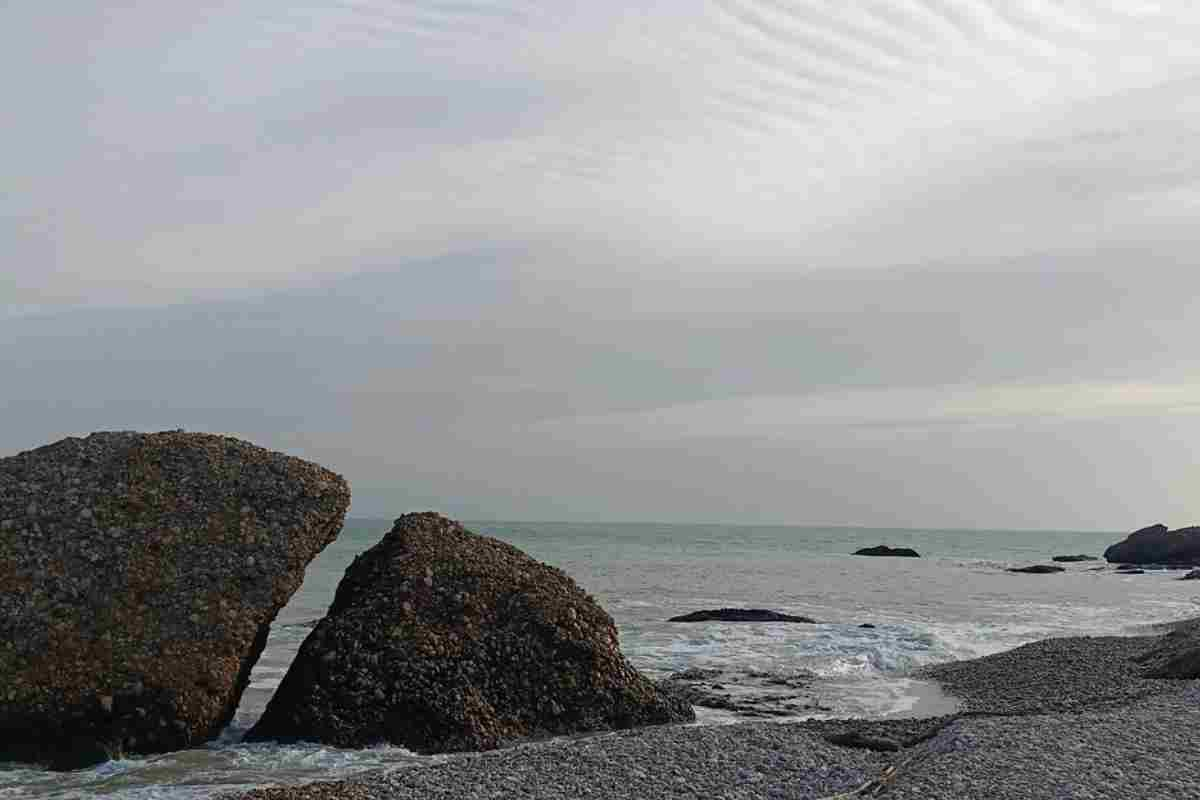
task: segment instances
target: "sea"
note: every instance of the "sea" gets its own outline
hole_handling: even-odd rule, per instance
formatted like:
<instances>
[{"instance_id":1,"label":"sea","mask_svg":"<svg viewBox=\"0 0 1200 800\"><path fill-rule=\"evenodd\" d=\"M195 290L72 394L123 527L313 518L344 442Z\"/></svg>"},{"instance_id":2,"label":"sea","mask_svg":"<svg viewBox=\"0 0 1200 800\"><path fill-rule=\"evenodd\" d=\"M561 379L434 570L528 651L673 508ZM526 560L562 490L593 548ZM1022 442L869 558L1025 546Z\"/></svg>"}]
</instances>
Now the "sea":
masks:
<instances>
[{"instance_id":1,"label":"sea","mask_svg":"<svg viewBox=\"0 0 1200 800\"><path fill-rule=\"evenodd\" d=\"M735 693L741 676L802 679L807 700L777 719L932 715L953 709L952 700L911 673L920 666L990 654L1046 637L1084 635L1132 635L1150 631L1154 624L1200 615L1200 582L1178 580L1180 573L1160 570L1138 575L1118 575L1102 561L1070 563L1062 574L1030 575L1006 572L1007 567L1047 562L1055 554L1098 554L1125 534L1107 532L897 529L707 524L613 524L474 522L468 528L506 541L569 574L609 612L618 626L622 649L632 664L654 679L695 668L715 671ZM309 565L303 585L278 616L233 722L218 740L196 749L117 761L74 773L52 773L15 764L0 764L0 798L204 798L256 786L342 778L378 768L400 769L456 756L420 756L390 745L353 751L312 744L241 743L241 737L257 720L314 621L324 615L343 572L355 556L376 543L391 526L388 520L350 519L339 537ZM671 615L722 607L763 608L814 618L819 623L671 623ZM916 548L921 558L852 556L855 549L881 544ZM730 724L746 720L736 711L701 708L697 724Z\"/></svg>"}]
</instances>

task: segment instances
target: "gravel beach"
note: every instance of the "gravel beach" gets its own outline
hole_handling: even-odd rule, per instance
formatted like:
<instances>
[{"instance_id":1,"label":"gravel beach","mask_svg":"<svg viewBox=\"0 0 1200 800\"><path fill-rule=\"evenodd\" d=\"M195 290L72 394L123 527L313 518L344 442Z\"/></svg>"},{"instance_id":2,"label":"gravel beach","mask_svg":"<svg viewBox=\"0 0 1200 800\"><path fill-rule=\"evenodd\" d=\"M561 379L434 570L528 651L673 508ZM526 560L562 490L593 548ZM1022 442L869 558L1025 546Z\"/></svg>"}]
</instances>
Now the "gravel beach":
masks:
<instances>
[{"instance_id":1,"label":"gravel beach","mask_svg":"<svg viewBox=\"0 0 1200 800\"><path fill-rule=\"evenodd\" d=\"M919 676L936 680L963 702L963 712L938 718L897 720L841 720L708 726L663 726L582 738L550 740L489 753L454 757L428 766L402 769L341 782L258 789L242 796L248 800L451 798L822 798L864 796L958 800L973 798L1056 799L1168 797L1200 799L1200 680L1154 680L1142 678L1133 658L1162 643L1162 636L1062 638L1041 641L992 656L928 668ZM850 732L886 748L880 752L832 744L826 739Z\"/></svg>"}]
</instances>

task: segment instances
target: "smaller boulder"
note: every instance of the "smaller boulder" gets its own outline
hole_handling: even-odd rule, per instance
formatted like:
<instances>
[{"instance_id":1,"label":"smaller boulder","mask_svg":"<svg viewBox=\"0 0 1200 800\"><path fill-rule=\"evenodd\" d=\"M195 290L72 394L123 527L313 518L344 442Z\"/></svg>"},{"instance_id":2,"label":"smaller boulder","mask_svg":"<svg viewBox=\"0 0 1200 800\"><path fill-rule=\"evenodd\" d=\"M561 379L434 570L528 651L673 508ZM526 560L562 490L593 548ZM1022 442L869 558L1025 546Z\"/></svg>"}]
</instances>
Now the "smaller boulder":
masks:
<instances>
[{"instance_id":1,"label":"smaller boulder","mask_svg":"<svg viewBox=\"0 0 1200 800\"><path fill-rule=\"evenodd\" d=\"M1059 566L1042 564L1019 567L1011 567L1007 569L1007 572L1029 574L1046 574L1064 572L1066 568Z\"/></svg>"},{"instance_id":2,"label":"smaller boulder","mask_svg":"<svg viewBox=\"0 0 1200 800\"><path fill-rule=\"evenodd\" d=\"M1081 562L1098 560L1097 558L1089 555L1080 554L1078 555L1061 555L1052 557L1052 561L1064 563Z\"/></svg>"},{"instance_id":3,"label":"smaller boulder","mask_svg":"<svg viewBox=\"0 0 1200 800\"><path fill-rule=\"evenodd\" d=\"M340 582L327 616L312 630L257 724L244 740L314 741L354 749L386 741L422 753L489 750L523 738L573 734L694 720L694 712L683 697L660 691L621 655L615 623L599 604L562 571L536 561L508 543L473 533L451 519L430 513L402 515L380 542L355 559Z\"/></svg>"},{"instance_id":4,"label":"smaller boulder","mask_svg":"<svg viewBox=\"0 0 1200 800\"><path fill-rule=\"evenodd\" d=\"M864 548L854 551L853 555L874 556L913 557L921 557L914 549L904 547L894 548L884 545Z\"/></svg>"},{"instance_id":5,"label":"smaller boulder","mask_svg":"<svg viewBox=\"0 0 1200 800\"><path fill-rule=\"evenodd\" d=\"M1179 580L1195 580L1200 579L1200 568L1196 568L1198 569L1193 569L1186 574L1180 577Z\"/></svg>"},{"instance_id":6,"label":"smaller boulder","mask_svg":"<svg viewBox=\"0 0 1200 800\"><path fill-rule=\"evenodd\" d=\"M713 610L703 610L673 617L667 621L674 622L706 622L710 621L733 622L778 622L801 623L813 623L817 621L808 617L791 615L770 610L760 609L746 609L724 608Z\"/></svg>"}]
</instances>

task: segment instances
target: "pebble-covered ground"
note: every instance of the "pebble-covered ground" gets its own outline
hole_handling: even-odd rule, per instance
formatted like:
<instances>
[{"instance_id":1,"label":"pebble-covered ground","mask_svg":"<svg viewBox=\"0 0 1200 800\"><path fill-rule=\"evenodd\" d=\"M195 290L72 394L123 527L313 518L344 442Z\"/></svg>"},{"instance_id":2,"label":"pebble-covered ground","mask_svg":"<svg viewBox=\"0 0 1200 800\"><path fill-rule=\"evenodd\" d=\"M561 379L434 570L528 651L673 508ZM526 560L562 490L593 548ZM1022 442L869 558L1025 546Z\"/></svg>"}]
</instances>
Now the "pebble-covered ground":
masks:
<instances>
[{"instance_id":1,"label":"pebble-covered ground","mask_svg":"<svg viewBox=\"0 0 1200 800\"><path fill-rule=\"evenodd\" d=\"M937 680L948 693L962 699L967 710L1008 714L1062 711L1123 703L1174 689L1172 682L1141 678L1141 668L1132 659L1153 647L1160 637L1086 637L1043 640L984 658L948 663L925 669L919 675Z\"/></svg>"},{"instance_id":2,"label":"pebble-covered ground","mask_svg":"<svg viewBox=\"0 0 1200 800\"><path fill-rule=\"evenodd\" d=\"M256 790L243 797L256 800L398 800L402 798L707 798L839 798L875 796L929 800L1075 800L1145 798L1200 800L1200 680L1148 680L1131 659L1160 643L1160 637L1051 639L989 657L939 666L925 672L962 699L966 710L958 715L927 720L756 723L703 727L664 726L593 737L555 740L342 782ZM883 752L831 745L826 738L850 732L900 747Z\"/></svg>"},{"instance_id":3,"label":"pebble-covered ground","mask_svg":"<svg viewBox=\"0 0 1200 800\"><path fill-rule=\"evenodd\" d=\"M962 719L945 728L935 738L914 748L913 763L898 770L895 782L883 796L916 800L983 798L993 800L1132 800L1139 798L1162 800L1200 799L1200 682L1190 681L1188 689L1097 712Z\"/></svg>"},{"instance_id":4,"label":"pebble-covered ground","mask_svg":"<svg viewBox=\"0 0 1200 800\"><path fill-rule=\"evenodd\" d=\"M593 798L642 800L649 798L774 798L781 800L820 798L859 787L885 767L889 759L875 753L832 746L799 725L763 723L715 726L662 726L570 740L557 740L449 760L432 766L403 769L368 779L254 791L244 797L259 800L285 800L442 798L458 800L492 798Z\"/></svg>"}]
</instances>

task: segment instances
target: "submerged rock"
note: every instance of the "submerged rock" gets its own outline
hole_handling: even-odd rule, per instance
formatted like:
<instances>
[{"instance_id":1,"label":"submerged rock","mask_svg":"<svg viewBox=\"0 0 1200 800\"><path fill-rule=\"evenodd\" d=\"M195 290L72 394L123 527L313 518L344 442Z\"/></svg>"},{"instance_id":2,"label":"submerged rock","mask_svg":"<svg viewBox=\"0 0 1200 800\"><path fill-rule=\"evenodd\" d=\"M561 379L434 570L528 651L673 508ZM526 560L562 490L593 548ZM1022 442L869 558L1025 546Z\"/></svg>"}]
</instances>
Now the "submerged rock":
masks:
<instances>
[{"instance_id":1,"label":"submerged rock","mask_svg":"<svg viewBox=\"0 0 1200 800\"><path fill-rule=\"evenodd\" d=\"M1046 574L1064 572L1065 568L1060 566L1040 564L1020 567L1009 567L1006 571L1014 573L1035 574Z\"/></svg>"},{"instance_id":2,"label":"submerged rock","mask_svg":"<svg viewBox=\"0 0 1200 800\"><path fill-rule=\"evenodd\" d=\"M816 694L811 691L810 686L816 676L810 672L799 671L787 674L755 670L727 670L715 668L691 668L668 676L657 683L659 688L682 697L691 705L729 712L748 718L770 718L791 717L831 709L821 704Z\"/></svg>"},{"instance_id":3,"label":"submerged rock","mask_svg":"<svg viewBox=\"0 0 1200 800\"><path fill-rule=\"evenodd\" d=\"M231 719L276 614L302 582L306 565L339 533L350 492L341 477L318 466L227 437L174 431L150 434L111 432L70 439L0 460L0 760L43 763L59 769L79 768L120 755L175 750L214 738Z\"/></svg>"},{"instance_id":4,"label":"submerged rock","mask_svg":"<svg viewBox=\"0 0 1200 800\"><path fill-rule=\"evenodd\" d=\"M1104 557L1109 563L1179 565L1200 566L1200 527L1190 527L1171 531L1159 523L1132 533L1121 542L1109 546L1104 553Z\"/></svg>"},{"instance_id":5,"label":"submerged rock","mask_svg":"<svg viewBox=\"0 0 1200 800\"><path fill-rule=\"evenodd\" d=\"M1060 555L1052 557L1051 561L1063 563L1082 562L1098 560L1096 557L1081 554L1079 555Z\"/></svg>"},{"instance_id":6,"label":"submerged rock","mask_svg":"<svg viewBox=\"0 0 1200 800\"><path fill-rule=\"evenodd\" d=\"M713 621L736 622L779 622L802 623L815 623L816 620L803 616L797 616L765 609L748 609L724 608L713 610L702 610L669 618L668 622L702 622Z\"/></svg>"},{"instance_id":7,"label":"submerged rock","mask_svg":"<svg viewBox=\"0 0 1200 800\"><path fill-rule=\"evenodd\" d=\"M918 553L913 549L904 547L894 548L884 545L864 548L854 551L853 555L874 556L915 557L920 557Z\"/></svg>"},{"instance_id":8,"label":"submerged rock","mask_svg":"<svg viewBox=\"0 0 1200 800\"><path fill-rule=\"evenodd\" d=\"M346 571L327 616L312 630L248 740L305 740L356 748L387 741L423 753L493 749L514 739L692 720L695 714L683 698L660 691L621 656L613 619L567 575L496 539L477 535L435 513L403 515L379 543L358 557Z\"/></svg>"}]
</instances>

